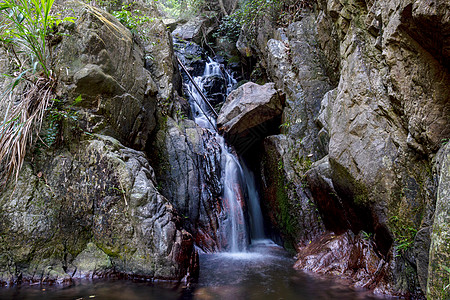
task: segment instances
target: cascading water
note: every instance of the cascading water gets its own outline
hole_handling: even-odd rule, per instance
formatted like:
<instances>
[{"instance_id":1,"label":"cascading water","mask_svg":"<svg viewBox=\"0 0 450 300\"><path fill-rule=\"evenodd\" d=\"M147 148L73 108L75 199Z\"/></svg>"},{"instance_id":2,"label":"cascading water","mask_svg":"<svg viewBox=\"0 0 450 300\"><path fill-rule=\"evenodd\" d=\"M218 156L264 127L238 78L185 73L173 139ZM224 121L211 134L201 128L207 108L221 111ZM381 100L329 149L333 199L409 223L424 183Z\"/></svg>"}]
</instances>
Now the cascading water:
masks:
<instances>
[{"instance_id":1,"label":"cascading water","mask_svg":"<svg viewBox=\"0 0 450 300\"><path fill-rule=\"evenodd\" d=\"M189 82L186 86L190 95L190 103L195 122L201 127L209 130L215 133L214 136L221 149L222 182L223 186L223 197L222 201L224 210L222 214L219 226L219 236L221 240L222 247L231 252L237 252L246 250L248 238L247 227L245 221L243 209L245 202L244 196L246 188L250 199L249 203L251 219L252 238L260 239L264 238L264 232L261 211L259 205L259 198L255 187L253 175L245 168L245 173L237 158L226 144L223 137L217 132L216 121L212 116L211 110L195 87L193 83ZM206 78L213 76L221 76L225 79L228 94L236 84L236 80L219 64L208 58L203 76L195 77L194 79L198 87L203 90Z\"/></svg>"},{"instance_id":2,"label":"cascading water","mask_svg":"<svg viewBox=\"0 0 450 300\"><path fill-rule=\"evenodd\" d=\"M264 225L262 213L260 205L260 199L258 191L255 184L255 179L253 174L247 167L244 162L242 165L243 169L244 176L246 180L248 195L248 202L249 210L250 224L251 236L253 240L261 240L266 238L264 231Z\"/></svg>"}]
</instances>

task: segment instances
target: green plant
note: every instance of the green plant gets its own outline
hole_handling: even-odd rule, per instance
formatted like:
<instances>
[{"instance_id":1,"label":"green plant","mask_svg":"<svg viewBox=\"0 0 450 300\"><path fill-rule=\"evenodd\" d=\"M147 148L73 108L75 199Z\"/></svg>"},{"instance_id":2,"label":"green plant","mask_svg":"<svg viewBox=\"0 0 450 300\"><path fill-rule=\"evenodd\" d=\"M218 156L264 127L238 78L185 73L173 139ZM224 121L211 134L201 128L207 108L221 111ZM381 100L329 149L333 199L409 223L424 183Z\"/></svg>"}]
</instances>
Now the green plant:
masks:
<instances>
[{"instance_id":1,"label":"green plant","mask_svg":"<svg viewBox=\"0 0 450 300\"><path fill-rule=\"evenodd\" d=\"M3 0L0 3L0 43L13 53L14 59L22 73L21 79L25 73L31 71L34 73L40 68L44 76L48 78L52 75L49 67L48 58L48 52L46 38L50 30L62 22L75 20L71 17L61 19L50 15L50 11L53 5L54 0ZM25 61L19 55L26 52Z\"/></svg>"},{"instance_id":2,"label":"green plant","mask_svg":"<svg viewBox=\"0 0 450 300\"><path fill-rule=\"evenodd\" d=\"M121 10L116 11L112 11L111 14L115 16L120 22L134 33L139 34L137 30L138 26L144 24L144 23L153 21L153 19L147 16L141 11L137 9L133 9L133 4L129 4L121 7Z\"/></svg>"},{"instance_id":3,"label":"green plant","mask_svg":"<svg viewBox=\"0 0 450 300\"><path fill-rule=\"evenodd\" d=\"M4 185L14 172L17 180L26 152L27 146L33 143L33 134L40 131L43 118L51 102L54 84L53 73L50 66L47 39L51 27L63 21L74 21L70 18L61 20L50 15L54 0L1 0L0 5L0 42L6 53L15 64L15 71L11 74L2 74L12 79L2 96L2 100L10 100L4 119L0 126L0 160L2 164L1 175ZM21 89L16 94L12 93L17 89Z\"/></svg>"},{"instance_id":4,"label":"green plant","mask_svg":"<svg viewBox=\"0 0 450 300\"><path fill-rule=\"evenodd\" d=\"M363 239L368 240L369 240L373 237L373 233L368 233L364 231L361 231Z\"/></svg>"},{"instance_id":5,"label":"green plant","mask_svg":"<svg viewBox=\"0 0 450 300\"><path fill-rule=\"evenodd\" d=\"M287 130L291 127L292 123L288 122L284 122L286 123L282 123L279 127L280 129L284 129Z\"/></svg>"},{"instance_id":6,"label":"green plant","mask_svg":"<svg viewBox=\"0 0 450 300\"><path fill-rule=\"evenodd\" d=\"M55 143L59 130L61 126L61 122L65 120L71 120L76 122L78 119L77 112L72 109L74 105L76 105L83 100L80 94L68 108L63 108L61 101L57 99L53 99L53 104L47 113L47 117L46 118L48 122L48 126L45 131L41 138L45 145L49 147Z\"/></svg>"},{"instance_id":7,"label":"green plant","mask_svg":"<svg viewBox=\"0 0 450 300\"><path fill-rule=\"evenodd\" d=\"M278 167L277 165L278 170L281 170L279 171L283 170L284 166L282 159L281 158L279 162L278 163Z\"/></svg>"},{"instance_id":8,"label":"green plant","mask_svg":"<svg viewBox=\"0 0 450 300\"><path fill-rule=\"evenodd\" d=\"M241 30L245 31L245 35L249 37L250 44L254 42L261 20L266 18L283 26L287 26L292 22L298 20L303 9L307 8L311 8L315 0L288 0L284 1L278 0L249 0L245 1L242 1L240 6L231 15L223 17L215 34L215 37L222 37L233 42L237 42Z\"/></svg>"},{"instance_id":9,"label":"green plant","mask_svg":"<svg viewBox=\"0 0 450 300\"><path fill-rule=\"evenodd\" d=\"M182 121L187 119L187 118L183 111L180 110L182 109L178 109L176 112L176 113L178 120Z\"/></svg>"},{"instance_id":10,"label":"green plant","mask_svg":"<svg viewBox=\"0 0 450 300\"><path fill-rule=\"evenodd\" d=\"M221 21L217 30L213 33L213 37L216 38L220 38L235 43L237 42L241 29L241 23L239 19L234 15L230 15L228 16L224 16Z\"/></svg>"},{"instance_id":11,"label":"green plant","mask_svg":"<svg viewBox=\"0 0 450 300\"><path fill-rule=\"evenodd\" d=\"M411 220L406 220L396 215L390 217L389 224L391 228L395 238L395 247L398 252L403 253L409 249L413 245L415 236L417 232L417 230L413 225Z\"/></svg>"}]
</instances>

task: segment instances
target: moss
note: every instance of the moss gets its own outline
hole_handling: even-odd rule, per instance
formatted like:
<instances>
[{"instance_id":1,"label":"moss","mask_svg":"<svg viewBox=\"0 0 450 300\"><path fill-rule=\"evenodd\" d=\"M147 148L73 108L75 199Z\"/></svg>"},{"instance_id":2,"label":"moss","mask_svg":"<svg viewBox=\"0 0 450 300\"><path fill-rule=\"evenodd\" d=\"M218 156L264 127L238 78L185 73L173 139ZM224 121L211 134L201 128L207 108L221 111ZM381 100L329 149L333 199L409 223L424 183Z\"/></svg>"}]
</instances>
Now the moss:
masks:
<instances>
[{"instance_id":1,"label":"moss","mask_svg":"<svg viewBox=\"0 0 450 300\"><path fill-rule=\"evenodd\" d=\"M279 223L287 235L292 236L295 234L294 220L290 213L291 209L290 200L287 192L288 188L285 184L284 179L280 174L277 184L276 196L276 200L280 211L278 215Z\"/></svg>"},{"instance_id":2,"label":"moss","mask_svg":"<svg viewBox=\"0 0 450 300\"><path fill-rule=\"evenodd\" d=\"M292 197L293 191L294 190L293 183L288 181L285 177L284 171L285 167L281 159L278 163L273 166L274 178L276 186L275 197L277 215L276 213L277 224L285 240L284 244L284 248L289 251L295 252L295 246L299 228L298 227L296 218L294 214L295 208Z\"/></svg>"},{"instance_id":3,"label":"moss","mask_svg":"<svg viewBox=\"0 0 450 300\"><path fill-rule=\"evenodd\" d=\"M363 193L365 192L358 194L357 193L354 197L354 202L359 205L364 205L364 204L369 202L369 199L367 193Z\"/></svg>"}]
</instances>

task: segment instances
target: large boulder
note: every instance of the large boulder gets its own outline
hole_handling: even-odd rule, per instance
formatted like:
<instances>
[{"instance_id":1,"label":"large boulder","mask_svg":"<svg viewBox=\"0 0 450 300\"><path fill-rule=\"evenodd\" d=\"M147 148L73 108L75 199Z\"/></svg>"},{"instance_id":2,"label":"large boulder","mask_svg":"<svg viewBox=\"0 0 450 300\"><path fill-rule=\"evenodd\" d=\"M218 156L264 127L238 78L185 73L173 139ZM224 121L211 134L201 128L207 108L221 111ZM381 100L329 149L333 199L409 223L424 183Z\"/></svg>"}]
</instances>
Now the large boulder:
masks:
<instances>
[{"instance_id":1,"label":"large boulder","mask_svg":"<svg viewBox=\"0 0 450 300\"><path fill-rule=\"evenodd\" d=\"M154 173L144 153L125 147L113 138L97 135L79 141L66 148L36 157L38 161L32 166L29 162L24 166L16 186L13 182L0 197L1 234L0 282L8 284L21 282L50 281L61 282L76 277L99 277L120 274L133 277L171 279L182 279L190 271L196 271L189 265L196 260L192 236L181 227L180 219L173 207L156 189Z\"/></svg>"},{"instance_id":2,"label":"large boulder","mask_svg":"<svg viewBox=\"0 0 450 300\"><path fill-rule=\"evenodd\" d=\"M203 16L199 16L191 19L187 22L183 24L177 26L175 30L172 32L173 36L177 37L181 39L186 40L193 41L199 44L211 33L213 28L212 26L212 20Z\"/></svg>"},{"instance_id":3,"label":"large boulder","mask_svg":"<svg viewBox=\"0 0 450 300\"><path fill-rule=\"evenodd\" d=\"M144 50L133 39L132 33L116 19L109 14L91 6L73 1L69 1L64 4L66 14L77 17L75 23L64 24L57 29L63 40L52 49L55 56L55 68L58 78L57 96L61 99L74 99L81 96L82 100L78 105L80 122L85 131L107 134L116 138L126 145L141 149L145 147L149 134L156 125L154 113L156 106L156 94L158 90L150 72L145 69Z\"/></svg>"},{"instance_id":4,"label":"large boulder","mask_svg":"<svg viewBox=\"0 0 450 300\"><path fill-rule=\"evenodd\" d=\"M373 242L367 234L363 232L355 236L350 230L340 235L332 233L326 233L319 239L311 243L299 251L297 261L294 266L295 269L324 274L342 275L355 278L354 286L360 288L370 288L380 284L378 283L383 280L383 276L389 266L378 254L375 246Z\"/></svg>"},{"instance_id":5,"label":"large boulder","mask_svg":"<svg viewBox=\"0 0 450 300\"><path fill-rule=\"evenodd\" d=\"M248 82L230 93L226 101L220 111L217 121L218 128L225 133L231 143L237 144L243 139L250 138L254 138L251 130L255 128L280 117L283 109L284 101L284 95L277 90L274 83L268 83L262 86L251 82Z\"/></svg>"}]
</instances>

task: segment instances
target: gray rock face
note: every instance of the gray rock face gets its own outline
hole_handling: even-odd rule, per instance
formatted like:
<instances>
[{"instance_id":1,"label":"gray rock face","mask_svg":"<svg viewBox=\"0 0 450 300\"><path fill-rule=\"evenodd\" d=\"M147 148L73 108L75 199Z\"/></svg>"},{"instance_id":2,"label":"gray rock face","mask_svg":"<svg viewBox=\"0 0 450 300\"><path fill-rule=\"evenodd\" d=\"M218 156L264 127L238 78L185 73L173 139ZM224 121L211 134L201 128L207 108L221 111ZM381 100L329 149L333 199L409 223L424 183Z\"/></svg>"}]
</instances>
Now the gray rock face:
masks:
<instances>
[{"instance_id":1,"label":"gray rock face","mask_svg":"<svg viewBox=\"0 0 450 300\"><path fill-rule=\"evenodd\" d=\"M62 149L50 156L42 156L40 162L34 166L39 172L35 175L29 163L24 167L15 190L12 186L0 195L1 234L0 281L4 283L35 281L53 281L60 282L75 277L91 277L119 274L146 278L180 279L187 274L190 260L195 258L192 236L180 227L179 218L172 206L156 189L154 173L143 153L122 146L118 141L106 136L95 136L95 139L83 140L67 149Z\"/></svg>"},{"instance_id":2,"label":"gray rock face","mask_svg":"<svg viewBox=\"0 0 450 300\"><path fill-rule=\"evenodd\" d=\"M321 57L317 45L317 38L315 34L315 21L313 16L307 16L302 21L293 23L287 29L278 29L272 38L268 40L266 62L269 75L274 81L277 87L286 93L286 107L283 112L283 120L285 133L296 139L302 139L302 144L306 151L314 155L314 159L320 159L327 153L327 149L321 148L317 138L319 129L315 123L315 119L319 113L321 101L325 93L331 89L330 82L321 63Z\"/></svg>"},{"instance_id":3,"label":"gray rock face","mask_svg":"<svg viewBox=\"0 0 450 300\"><path fill-rule=\"evenodd\" d=\"M438 186L436 208L434 218L434 223L432 228L428 275L427 296L430 299L446 299L450 297L450 292L448 288L449 281L450 245L449 241L450 225L450 144L446 144L439 152L437 156L437 162L436 166L438 174Z\"/></svg>"},{"instance_id":4,"label":"gray rock face","mask_svg":"<svg viewBox=\"0 0 450 300\"><path fill-rule=\"evenodd\" d=\"M275 118L280 116L282 112L284 101L284 97L275 87L275 83L268 83L263 86L250 82L243 85L230 93L219 114L217 121L219 129L229 136L236 136L240 138L245 138L249 130Z\"/></svg>"},{"instance_id":5,"label":"gray rock face","mask_svg":"<svg viewBox=\"0 0 450 300\"><path fill-rule=\"evenodd\" d=\"M262 174L262 191L263 199L261 203L263 209L285 241L285 247L292 250L295 250L307 245L312 241L316 239L325 231L325 227L318 210L309 193L305 188L306 184L304 175L310 167L311 161L304 153L294 151L295 141L284 135L269 136L264 141L264 153L261 166Z\"/></svg>"},{"instance_id":6,"label":"gray rock face","mask_svg":"<svg viewBox=\"0 0 450 300\"><path fill-rule=\"evenodd\" d=\"M321 63L322 58L317 47L317 36L315 32L315 21L313 16L306 16L299 22L294 22L288 28L273 30L265 22L258 34L258 41L259 48L256 52L261 53L263 61L271 80L275 82L277 88L286 94L286 106L283 111L281 129L284 134L267 138L264 142L264 149L263 162L261 167L263 174L264 190L262 203L267 203L266 208L269 215L280 231L289 241L292 247L299 249L320 236L326 229L316 204L307 188L306 173L311 167L312 162L323 157L327 154L328 137L318 138L320 128L317 124L316 120L319 115L322 99L325 93L332 88L330 81Z\"/></svg>"},{"instance_id":7,"label":"gray rock face","mask_svg":"<svg viewBox=\"0 0 450 300\"><path fill-rule=\"evenodd\" d=\"M429 2L425 1L345 1L332 0L319 2L317 13L308 15L284 29L271 30L261 25L257 43L259 48L255 52L261 55L270 77L287 96L286 107L283 114L283 133L294 143L290 152L310 155L314 163L307 175L311 195L323 217L326 228L340 232L349 227L356 235L360 229L374 235L377 251L389 265L382 281L370 287L381 293L414 293L419 285L425 293L429 229L432 224L436 188L431 171L433 158L444 140L450 137L449 114L450 77L448 71L448 1ZM442 268L433 279L433 285L446 279ZM319 160L328 153L327 163ZM328 196L323 191L336 193Z\"/></svg>"},{"instance_id":8,"label":"gray rock face","mask_svg":"<svg viewBox=\"0 0 450 300\"><path fill-rule=\"evenodd\" d=\"M221 157L221 150L219 145L215 143L210 131L201 129L191 120L174 119L170 117L163 117L153 145L153 159L161 189L162 194L171 200L178 212L183 216L183 224L189 231L193 233L196 244L206 252L214 252L220 250L220 243L218 234L219 214L221 207L219 199L222 191L222 186L220 180L222 171L220 167Z\"/></svg>"}]
</instances>

